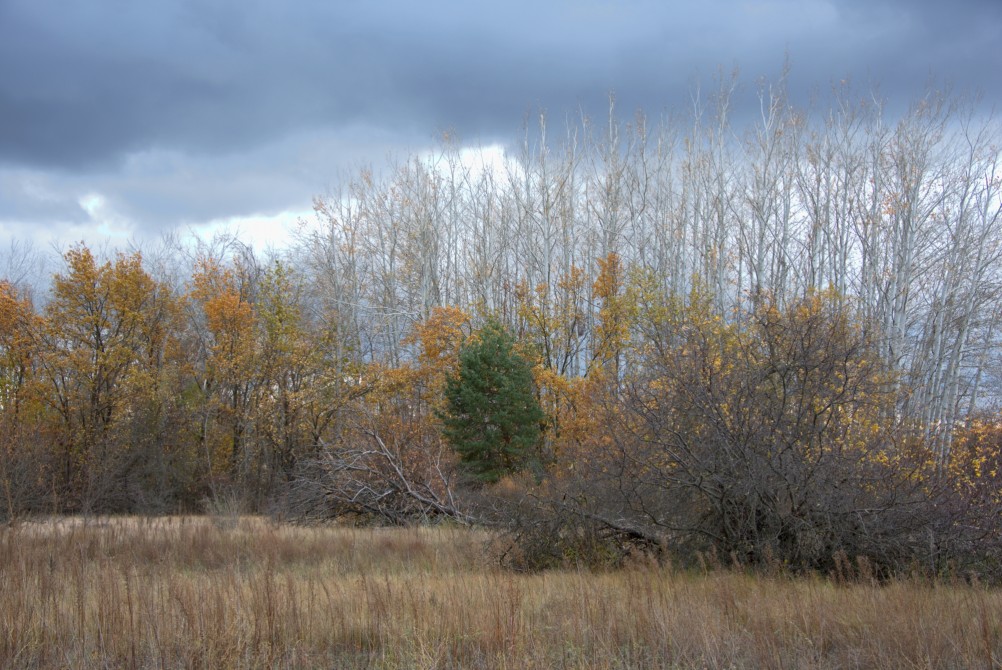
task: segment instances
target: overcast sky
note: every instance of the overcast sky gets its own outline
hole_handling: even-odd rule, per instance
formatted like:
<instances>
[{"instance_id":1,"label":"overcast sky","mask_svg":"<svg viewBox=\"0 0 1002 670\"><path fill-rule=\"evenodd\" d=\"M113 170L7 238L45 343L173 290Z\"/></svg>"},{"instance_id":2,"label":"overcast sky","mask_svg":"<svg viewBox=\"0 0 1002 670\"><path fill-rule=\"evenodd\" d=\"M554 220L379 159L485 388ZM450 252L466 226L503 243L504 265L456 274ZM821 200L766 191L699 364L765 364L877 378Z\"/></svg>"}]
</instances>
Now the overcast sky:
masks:
<instances>
[{"instance_id":1,"label":"overcast sky","mask_svg":"<svg viewBox=\"0 0 1002 670\"><path fill-rule=\"evenodd\" d=\"M529 109L545 108L552 116L602 108L611 90L627 114L640 107L653 115L684 104L697 81L709 85L718 69L738 67L749 87L758 76L776 77L789 54L792 94L801 96L847 76L858 82L876 82L891 104L917 99L931 77L958 90L983 92L988 107L1002 102L1002 0L557 0L451 1L439 0L0 0L0 240L29 239L63 246L75 240L123 246L128 239L151 239L168 230L204 232L235 224L255 241L280 241L284 226L309 213L312 196L327 192L343 174L432 146L443 131L454 130L462 142L484 146L513 139Z\"/></svg>"}]
</instances>

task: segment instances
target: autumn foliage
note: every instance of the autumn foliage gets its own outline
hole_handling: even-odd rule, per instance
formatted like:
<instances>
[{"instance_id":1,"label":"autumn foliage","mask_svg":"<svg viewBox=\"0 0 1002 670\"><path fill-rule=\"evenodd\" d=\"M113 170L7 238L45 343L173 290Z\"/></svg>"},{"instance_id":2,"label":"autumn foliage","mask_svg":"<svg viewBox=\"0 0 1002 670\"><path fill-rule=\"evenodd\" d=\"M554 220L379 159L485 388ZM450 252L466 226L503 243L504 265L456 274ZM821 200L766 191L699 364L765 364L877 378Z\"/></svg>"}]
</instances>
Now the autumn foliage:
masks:
<instances>
[{"instance_id":1,"label":"autumn foliage","mask_svg":"<svg viewBox=\"0 0 1002 670\"><path fill-rule=\"evenodd\" d=\"M728 117L736 82L723 82L686 123L637 116L630 122L568 121L567 133L548 133L545 115L492 169L472 169L457 145L378 173L367 169L315 204L315 221L304 221L287 250L260 255L234 237L173 241L160 250L96 253L82 243L65 251L47 285L0 277L0 515L9 519L40 512L264 512L296 518L404 524L445 519L490 525L501 532L500 562L523 570L562 565L617 565L637 558L836 572L861 556L874 574L1002 574L998 352L1002 330L1002 178L997 124L931 90L899 119L889 119L875 97L838 85L819 118L790 104L782 81L758 89L760 115L741 133ZM519 389L486 393L464 407L463 392L503 367ZM476 350L500 332L505 344L474 374Z\"/></svg>"},{"instance_id":2,"label":"autumn foliage","mask_svg":"<svg viewBox=\"0 0 1002 670\"><path fill-rule=\"evenodd\" d=\"M764 293L740 312L720 313L709 291L697 287L682 296L665 289L649 271L628 267L615 253L598 260L591 283L575 268L554 287L514 287L508 327L495 315L439 306L409 326L396 362L363 355L336 310L316 309L305 276L279 261L261 266L237 258L197 257L189 281L172 284L151 276L138 252L101 261L82 245L69 251L41 310L9 283L0 284L0 393L3 437L2 493L5 516L44 511L150 511L217 509L220 503L313 519L345 518L400 523L443 517L496 525L510 534L504 562L524 569L569 563L615 564L638 552L696 562L698 557L807 570L834 570L843 556L864 556L886 574L910 565L940 573L965 564L990 573L996 567L1000 424L986 416L956 430L947 468L923 445L922 428L896 413L901 384L879 355L879 330L851 300L834 292L810 292L798 300L781 302ZM491 428L462 407L460 390L485 363L473 355L503 339L506 355L521 366L520 388L536 411L512 414L511 390L483 399L477 412L503 412L511 435L532 436L518 451L474 451L464 431ZM467 478L475 464L479 482Z\"/></svg>"}]
</instances>

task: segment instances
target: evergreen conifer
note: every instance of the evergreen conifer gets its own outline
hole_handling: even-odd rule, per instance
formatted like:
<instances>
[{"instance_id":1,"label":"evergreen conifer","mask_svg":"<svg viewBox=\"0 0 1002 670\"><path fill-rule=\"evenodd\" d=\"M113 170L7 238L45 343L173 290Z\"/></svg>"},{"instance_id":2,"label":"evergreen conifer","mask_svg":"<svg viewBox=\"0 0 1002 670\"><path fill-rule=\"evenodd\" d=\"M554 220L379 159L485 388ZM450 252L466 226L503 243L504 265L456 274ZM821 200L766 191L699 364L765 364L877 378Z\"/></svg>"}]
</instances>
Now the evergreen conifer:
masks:
<instances>
[{"instance_id":1,"label":"evergreen conifer","mask_svg":"<svg viewBox=\"0 0 1002 670\"><path fill-rule=\"evenodd\" d=\"M445 393L447 405L441 416L444 426L443 435L459 454L464 467L480 482L494 483L504 476L524 469L536 454L541 437L541 424L544 416L535 392L530 362L515 350L513 336L500 324L491 320L481 330L477 339L461 348L458 372L448 379Z\"/></svg>"}]
</instances>

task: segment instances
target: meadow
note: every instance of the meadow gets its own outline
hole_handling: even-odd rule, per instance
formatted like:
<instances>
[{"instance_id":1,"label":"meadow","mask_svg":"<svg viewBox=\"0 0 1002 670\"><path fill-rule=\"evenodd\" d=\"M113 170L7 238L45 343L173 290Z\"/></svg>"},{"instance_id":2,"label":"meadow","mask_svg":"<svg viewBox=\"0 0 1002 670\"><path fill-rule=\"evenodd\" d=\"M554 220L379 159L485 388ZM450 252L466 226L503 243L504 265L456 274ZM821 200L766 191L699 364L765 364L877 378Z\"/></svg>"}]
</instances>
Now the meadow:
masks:
<instances>
[{"instance_id":1,"label":"meadow","mask_svg":"<svg viewBox=\"0 0 1002 670\"><path fill-rule=\"evenodd\" d=\"M452 526L385 529L289 525L258 517L51 518L17 523L0 529L0 667L7 668L846 668L997 668L1002 666L1002 591L965 580L947 583L914 578L879 584L867 578L865 566L845 565L856 579L756 574L733 568L684 570L640 559L621 569L601 572L571 569L524 575L497 567L497 547L487 532Z\"/></svg>"}]
</instances>

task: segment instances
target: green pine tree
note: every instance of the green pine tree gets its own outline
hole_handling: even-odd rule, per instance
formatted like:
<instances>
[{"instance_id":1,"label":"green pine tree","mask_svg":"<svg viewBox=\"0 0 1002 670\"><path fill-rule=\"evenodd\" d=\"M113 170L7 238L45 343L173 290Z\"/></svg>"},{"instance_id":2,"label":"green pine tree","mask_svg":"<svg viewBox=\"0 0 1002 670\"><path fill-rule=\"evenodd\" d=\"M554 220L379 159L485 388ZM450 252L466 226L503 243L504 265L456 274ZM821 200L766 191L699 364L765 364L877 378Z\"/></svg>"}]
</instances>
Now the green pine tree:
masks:
<instances>
[{"instance_id":1,"label":"green pine tree","mask_svg":"<svg viewBox=\"0 0 1002 670\"><path fill-rule=\"evenodd\" d=\"M480 482L494 483L504 476L524 469L536 454L541 438L541 425L544 415L535 394L530 362L515 350L513 337L498 322L490 321L480 330L479 337L461 350L457 374L448 379L445 392L447 403L445 411L440 415L444 425L443 435L459 454L463 467Z\"/></svg>"}]
</instances>

